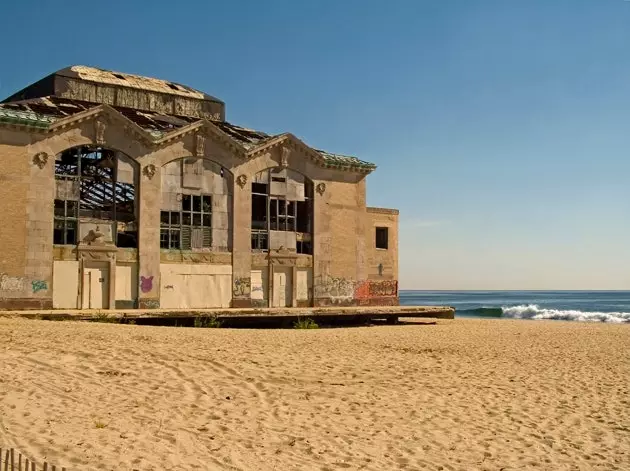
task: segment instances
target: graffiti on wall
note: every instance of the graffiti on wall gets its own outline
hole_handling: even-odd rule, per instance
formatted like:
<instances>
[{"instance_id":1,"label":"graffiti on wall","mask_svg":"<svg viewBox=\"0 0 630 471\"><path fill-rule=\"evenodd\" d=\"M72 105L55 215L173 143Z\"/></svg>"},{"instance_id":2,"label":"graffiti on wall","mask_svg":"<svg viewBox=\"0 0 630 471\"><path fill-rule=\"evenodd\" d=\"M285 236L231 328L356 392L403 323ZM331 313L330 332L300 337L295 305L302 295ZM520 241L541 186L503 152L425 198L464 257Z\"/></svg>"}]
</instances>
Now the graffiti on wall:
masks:
<instances>
[{"instance_id":1,"label":"graffiti on wall","mask_svg":"<svg viewBox=\"0 0 630 471\"><path fill-rule=\"evenodd\" d=\"M234 297L245 297L250 296L251 288L251 278L247 277L242 277L234 279L233 288L233 293Z\"/></svg>"},{"instance_id":2,"label":"graffiti on wall","mask_svg":"<svg viewBox=\"0 0 630 471\"><path fill-rule=\"evenodd\" d=\"M138 302L138 307L141 309L156 309L160 308L160 303L159 299L139 299Z\"/></svg>"},{"instance_id":3,"label":"graffiti on wall","mask_svg":"<svg viewBox=\"0 0 630 471\"><path fill-rule=\"evenodd\" d=\"M395 280L386 280L382 281L369 281L369 297L383 297L398 296L398 282Z\"/></svg>"},{"instance_id":4,"label":"graffiti on wall","mask_svg":"<svg viewBox=\"0 0 630 471\"><path fill-rule=\"evenodd\" d=\"M394 297L398 297L398 282L395 280L369 280L355 281L342 278L329 277L318 279L314 287L315 298L327 298L334 302L354 300L368 300L372 298Z\"/></svg>"},{"instance_id":5,"label":"graffiti on wall","mask_svg":"<svg viewBox=\"0 0 630 471\"><path fill-rule=\"evenodd\" d=\"M36 293L40 291L45 291L48 289L46 281L42 280L35 280L31 282L31 284L33 293Z\"/></svg>"},{"instance_id":6,"label":"graffiti on wall","mask_svg":"<svg viewBox=\"0 0 630 471\"><path fill-rule=\"evenodd\" d=\"M315 297L320 298L347 299L351 299L354 297L355 287L355 282L352 280L348 280L344 278L326 276L328 277L318 277L314 285L314 291Z\"/></svg>"},{"instance_id":7,"label":"graffiti on wall","mask_svg":"<svg viewBox=\"0 0 630 471\"><path fill-rule=\"evenodd\" d=\"M28 285L27 283L27 279L23 277L18 277L10 276L5 273L0 273L0 291L24 291Z\"/></svg>"},{"instance_id":8,"label":"graffiti on wall","mask_svg":"<svg viewBox=\"0 0 630 471\"><path fill-rule=\"evenodd\" d=\"M144 276L140 276L140 288L143 293L147 293L152 291L153 287L153 282L154 276L150 276L146 277Z\"/></svg>"}]
</instances>

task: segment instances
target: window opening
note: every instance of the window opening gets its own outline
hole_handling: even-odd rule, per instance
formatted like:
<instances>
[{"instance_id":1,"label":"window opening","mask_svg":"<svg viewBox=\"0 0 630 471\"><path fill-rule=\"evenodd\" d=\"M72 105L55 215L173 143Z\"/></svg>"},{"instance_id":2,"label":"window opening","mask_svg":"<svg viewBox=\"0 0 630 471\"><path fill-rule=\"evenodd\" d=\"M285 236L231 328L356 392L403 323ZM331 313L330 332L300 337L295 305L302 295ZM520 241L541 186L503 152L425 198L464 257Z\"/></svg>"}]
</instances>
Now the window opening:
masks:
<instances>
[{"instance_id":1,"label":"window opening","mask_svg":"<svg viewBox=\"0 0 630 471\"><path fill-rule=\"evenodd\" d=\"M375 245L377 249L388 249L388 227L377 227L375 235Z\"/></svg>"},{"instance_id":2,"label":"window opening","mask_svg":"<svg viewBox=\"0 0 630 471\"><path fill-rule=\"evenodd\" d=\"M164 249L175 249L186 250L208 248L212 247L212 196L204 194L200 195L182 194L180 211L160 211L160 247Z\"/></svg>"}]
</instances>

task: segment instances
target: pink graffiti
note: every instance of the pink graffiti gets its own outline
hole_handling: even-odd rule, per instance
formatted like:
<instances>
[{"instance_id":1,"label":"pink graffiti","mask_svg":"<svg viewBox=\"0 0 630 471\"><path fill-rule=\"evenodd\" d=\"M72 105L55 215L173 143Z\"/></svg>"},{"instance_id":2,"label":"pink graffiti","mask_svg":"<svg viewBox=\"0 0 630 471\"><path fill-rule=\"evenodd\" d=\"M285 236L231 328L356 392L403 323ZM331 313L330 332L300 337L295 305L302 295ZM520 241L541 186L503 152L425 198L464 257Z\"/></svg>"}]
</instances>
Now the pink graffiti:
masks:
<instances>
[{"instance_id":1,"label":"pink graffiti","mask_svg":"<svg viewBox=\"0 0 630 471\"><path fill-rule=\"evenodd\" d=\"M154 276L150 276L146 277L142 276L140 278L141 283L140 287L142 292L145 293L152 291L153 286L153 282Z\"/></svg>"}]
</instances>

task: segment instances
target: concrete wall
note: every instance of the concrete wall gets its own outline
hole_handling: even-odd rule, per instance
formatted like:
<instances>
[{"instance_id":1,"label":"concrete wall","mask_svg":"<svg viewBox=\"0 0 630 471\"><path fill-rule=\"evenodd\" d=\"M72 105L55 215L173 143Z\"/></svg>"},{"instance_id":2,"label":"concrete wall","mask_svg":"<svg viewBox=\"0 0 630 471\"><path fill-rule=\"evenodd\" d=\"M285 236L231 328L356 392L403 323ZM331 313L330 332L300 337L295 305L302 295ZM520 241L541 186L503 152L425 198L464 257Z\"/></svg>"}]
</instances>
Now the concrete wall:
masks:
<instances>
[{"instance_id":1,"label":"concrete wall","mask_svg":"<svg viewBox=\"0 0 630 471\"><path fill-rule=\"evenodd\" d=\"M139 247L134 253L118 250L114 282L114 304L135 302L141 308L219 306L246 307L268 302L268 297L257 294L266 270L284 256L273 250L268 254L251 254L251 183L255 175L263 170L283 166L313 181L314 224L313 255L298 255L281 262L298 268L294 279L295 302L299 305L354 305L398 302L394 287L398 275L397 246L397 214L366 209L365 175L320 166L301 145L289 141L244 158L219 139L207 133L202 156L198 154L194 133L182 135L158 146L151 144L116 117L106 115L99 117L107 124L104 134L105 146L123 153L138 164L137 205L139 224ZM77 260L76 249L53 247L54 158L59 152L78 145L93 144L96 136L94 115L51 132L0 128L0 211L12 224L0 226L0 246L12 249L0 251L0 309L53 307L53 253L56 260ZM229 231L214 240L227 240L227 248L220 244L208 253L160 250L160 210L171 203L170 197L182 187L181 159L193 158L203 166L200 185L215 195L217 220L212 223L218 230ZM214 290L209 303L187 288L182 288L183 300L175 296L175 286L180 286L184 276L199 276L201 290ZM373 250L375 224L391 225L389 250L385 254ZM57 305L68 305L70 297L65 288L54 295ZM378 282L389 283L373 290L365 287ZM217 182L221 167L225 177ZM48 158L43 161L35 157L44 154ZM299 268L308 268L304 285L305 276ZM262 286L264 295L269 290Z\"/></svg>"}]
</instances>

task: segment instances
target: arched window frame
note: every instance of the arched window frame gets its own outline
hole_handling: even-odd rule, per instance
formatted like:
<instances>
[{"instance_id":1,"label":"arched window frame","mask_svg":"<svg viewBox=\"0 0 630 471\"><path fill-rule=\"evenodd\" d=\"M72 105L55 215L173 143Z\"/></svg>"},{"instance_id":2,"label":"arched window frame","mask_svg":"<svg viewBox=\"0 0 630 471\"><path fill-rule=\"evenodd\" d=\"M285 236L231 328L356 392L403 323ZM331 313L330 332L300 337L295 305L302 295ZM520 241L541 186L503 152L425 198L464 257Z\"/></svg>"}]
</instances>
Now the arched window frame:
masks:
<instances>
[{"instance_id":1,"label":"arched window frame","mask_svg":"<svg viewBox=\"0 0 630 471\"><path fill-rule=\"evenodd\" d=\"M311 180L298 172L288 169L288 176L292 173L301 175L303 179L304 191L303 200L290 199L286 194L274 194L272 183L287 183L287 178L280 175L284 169L280 167L274 167L259 172L254 178L251 185L252 199L251 238L251 250L257 252L267 252L270 248L271 231L296 232L296 253L312 255L313 209L313 184ZM259 179L268 183L258 183Z\"/></svg>"},{"instance_id":2,"label":"arched window frame","mask_svg":"<svg viewBox=\"0 0 630 471\"><path fill-rule=\"evenodd\" d=\"M119 247L138 248L137 200L137 191L138 167L132 159L112 149L91 145L86 145L68 149L60 153L55 160L55 185L53 243L60 245L76 245L79 241L80 225L82 221L89 222L97 221L110 226L112 230L112 241ZM125 162L131 172L122 179L119 171L121 162Z\"/></svg>"}]
</instances>

